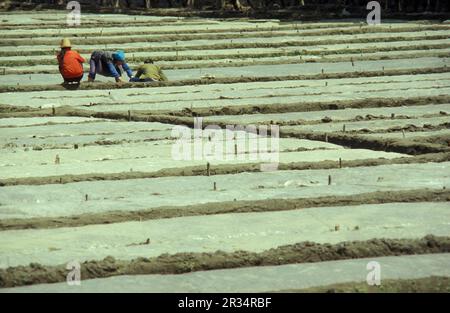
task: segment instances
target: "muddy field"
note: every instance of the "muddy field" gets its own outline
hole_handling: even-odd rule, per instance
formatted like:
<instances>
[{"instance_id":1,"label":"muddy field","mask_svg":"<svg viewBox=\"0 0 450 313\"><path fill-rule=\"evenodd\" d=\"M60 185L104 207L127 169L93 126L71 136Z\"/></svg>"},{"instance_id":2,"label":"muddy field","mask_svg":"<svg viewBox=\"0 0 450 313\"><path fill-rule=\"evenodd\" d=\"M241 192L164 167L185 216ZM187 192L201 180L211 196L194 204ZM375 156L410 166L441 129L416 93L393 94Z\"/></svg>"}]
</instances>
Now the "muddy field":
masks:
<instances>
[{"instance_id":1,"label":"muddy field","mask_svg":"<svg viewBox=\"0 0 450 313\"><path fill-rule=\"evenodd\" d=\"M0 292L127 292L393 292L450 291L450 24L437 21L390 21L374 27L350 20L313 22L240 19L224 19L88 14L80 28L60 28L66 17L60 12L20 13L0 14L0 247ZM90 52L97 49L125 49L132 69L151 56L163 68L170 82L117 84L102 76L94 83L84 82L78 90L68 90L62 86L55 57L61 37L71 37L74 47L88 60ZM381 265L382 285L374 288L366 284L368 262L377 261ZM69 286L65 280L75 264L80 264L81 286ZM189 131L182 159L173 150L179 144L180 130ZM266 127L267 134L251 131Z\"/></svg>"}]
</instances>

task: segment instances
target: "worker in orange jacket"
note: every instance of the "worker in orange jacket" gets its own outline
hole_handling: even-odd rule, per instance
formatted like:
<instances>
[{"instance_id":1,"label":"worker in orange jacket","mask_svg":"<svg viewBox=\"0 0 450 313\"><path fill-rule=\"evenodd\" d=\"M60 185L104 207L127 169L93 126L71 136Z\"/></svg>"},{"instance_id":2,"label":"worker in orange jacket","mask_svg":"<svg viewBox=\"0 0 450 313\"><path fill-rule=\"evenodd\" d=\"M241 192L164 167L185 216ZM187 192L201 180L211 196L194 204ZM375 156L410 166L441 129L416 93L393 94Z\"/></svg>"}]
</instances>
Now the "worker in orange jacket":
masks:
<instances>
[{"instance_id":1,"label":"worker in orange jacket","mask_svg":"<svg viewBox=\"0 0 450 313\"><path fill-rule=\"evenodd\" d=\"M78 52L71 50L71 43L69 39L66 38L61 41L61 52L57 56L58 61L59 65L59 70L64 80L64 84L80 84L81 79L83 78L84 72L82 64L86 62L84 58L80 56Z\"/></svg>"}]
</instances>

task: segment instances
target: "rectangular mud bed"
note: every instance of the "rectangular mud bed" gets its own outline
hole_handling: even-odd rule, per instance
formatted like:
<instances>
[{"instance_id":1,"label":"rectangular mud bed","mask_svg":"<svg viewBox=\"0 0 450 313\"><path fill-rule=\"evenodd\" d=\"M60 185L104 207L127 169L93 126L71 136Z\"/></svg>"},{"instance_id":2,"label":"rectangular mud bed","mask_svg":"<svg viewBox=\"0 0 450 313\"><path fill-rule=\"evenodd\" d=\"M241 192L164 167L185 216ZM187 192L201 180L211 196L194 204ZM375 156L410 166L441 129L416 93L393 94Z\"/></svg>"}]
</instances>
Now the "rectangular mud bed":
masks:
<instances>
[{"instance_id":1,"label":"rectangular mud bed","mask_svg":"<svg viewBox=\"0 0 450 313\"><path fill-rule=\"evenodd\" d=\"M166 102L162 99L161 101L157 101L147 96L143 96L129 97L123 101L116 98L116 102L109 99L100 100L96 105L91 106L77 107L99 112L115 111L140 110L159 111L170 110L177 111L187 108L195 108L235 106L272 105L276 107L277 105L301 103L352 100L370 99L379 98L398 98L398 94L399 90L407 92L409 97L417 97L424 94L431 96L435 96L444 95L450 93L450 80L443 80L441 81L420 81L416 83L392 83L355 86L356 85L326 86L324 84L320 86L316 82L316 86L274 90L251 90L244 92L235 91L234 95L230 92L218 92L216 97L214 94L198 99L199 95L193 94L193 100L187 97L184 99L176 101L170 100Z\"/></svg>"},{"instance_id":2,"label":"rectangular mud bed","mask_svg":"<svg viewBox=\"0 0 450 313\"><path fill-rule=\"evenodd\" d=\"M29 13L21 12L9 12L6 14L1 14L0 18L4 24L31 24L62 23L66 20L67 14L60 11L46 11L44 12ZM86 21L92 22L93 21L98 21L103 23L106 21L115 22L118 18L121 21L156 21L171 20L175 19L180 20L184 20L184 17L170 17L148 16L131 16L116 14L96 14L86 13L85 15Z\"/></svg>"},{"instance_id":3,"label":"rectangular mud bed","mask_svg":"<svg viewBox=\"0 0 450 313\"><path fill-rule=\"evenodd\" d=\"M113 122L97 120L91 122L50 124L21 127L5 127L3 132L0 136L0 149L5 149L5 152L29 151L30 150L39 151L53 149L76 149L91 146L115 146L127 147L132 150L139 148L138 144L146 146L153 141L155 146L162 145L174 145L182 139L187 144L192 145L197 137L204 147L207 142L222 143L224 151L228 154L227 145L231 144L233 149L235 142L238 146L238 153L255 152L256 146L250 149L250 137L243 127L230 127L230 129L223 128L213 132L196 130L195 135L193 130L187 127L168 124L137 122ZM279 150L284 152L299 149L303 150L326 149L341 149L342 147L329 143L315 141L284 138L279 141ZM267 149L275 148L276 141L268 138ZM263 149L265 143L257 141L258 145ZM263 126L259 126L260 137L254 139L261 138ZM269 125L264 125L264 129L270 130Z\"/></svg>"},{"instance_id":4,"label":"rectangular mud bed","mask_svg":"<svg viewBox=\"0 0 450 313\"><path fill-rule=\"evenodd\" d=\"M330 132L342 132L345 126L345 131L356 131L367 130L372 131L383 130L396 127L402 128L411 125L418 127L422 127L425 125L429 125L436 126L450 122L450 117L446 116L438 117L424 118L422 117L411 119L383 120L366 121L356 122L339 122L322 124L299 126L287 126L282 128L282 130L287 131L297 130L298 131L307 131Z\"/></svg>"},{"instance_id":5,"label":"rectangular mud bed","mask_svg":"<svg viewBox=\"0 0 450 313\"><path fill-rule=\"evenodd\" d=\"M234 31L251 32L266 31L269 33L291 31L300 35L309 34L313 32L321 31L325 32L332 29L360 31L360 23L303 23L293 22L280 25L277 20L271 20L253 22L243 19L239 21L228 21L222 22L213 20L199 19L191 19L177 20L177 18L168 18L157 21L149 21L146 25L142 20L134 22L134 27L120 27L109 25L107 27L97 26L94 33L92 28L83 27L83 25L75 31L69 28L58 30L58 35L63 36L100 36L100 34L107 36L119 36L134 33L148 32L149 34L153 33L170 33L174 34L187 32L202 31L210 32L219 31ZM377 26L377 30L389 30L394 33L397 30L407 30L413 28L420 28L422 24L414 23L386 23L381 25ZM30 34L30 30L19 27L12 28L11 23L8 23L8 29L2 32L10 36L14 35L18 38L25 37ZM32 34L40 34L39 38L48 38L55 37L55 28L46 28L44 23L38 33L31 30ZM435 23L434 26L443 26L443 24ZM122 21L114 21L115 26ZM92 23L92 21L87 20L86 23ZM363 28L367 29L367 25Z\"/></svg>"},{"instance_id":6,"label":"rectangular mud bed","mask_svg":"<svg viewBox=\"0 0 450 313\"><path fill-rule=\"evenodd\" d=\"M332 121L351 121L360 118L364 119L371 118L376 119L415 118L407 121L413 121L417 118L427 115L439 115L443 112L450 115L450 104L437 104L435 105L431 103L427 105L411 106L373 108L343 109L345 110L330 110L303 112L264 114L231 115L217 116L212 116L204 118L204 123L212 124L217 123L228 123L234 125L238 125L243 123L248 124L266 124L271 122L283 124L291 124L306 122L304 121L321 123L324 118L328 118Z\"/></svg>"},{"instance_id":7,"label":"rectangular mud bed","mask_svg":"<svg viewBox=\"0 0 450 313\"><path fill-rule=\"evenodd\" d=\"M174 125L159 123L133 122L126 122L103 119L85 119L82 121L89 121L89 123L70 123L70 121L80 121L80 118L67 117L63 117L24 119L19 120L18 127L20 122L25 123L28 119L31 123L35 122L39 124L26 127L19 127L4 128L0 134L0 143L5 144L8 140L15 139L33 139L37 138L44 139L48 138L69 137L86 136L90 135L105 136L116 134L127 133L129 134L137 132L160 132L169 133ZM0 119L1 123L9 124L16 119ZM49 125L42 125L49 121L64 121L69 123L59 123L55 122Z\"/></svg>"},{"instance_id":8,"label":"rectangular mud bed","mask_svg":"<svg viewBox=\"0 0 450 313\"><path fill-rule=\"evenodd\" d=\"M182 252L213 252L219 250L229 252L242 250L258 252L284 245L307 241L333 244L344 241L363 240L374 238L420 238L428 234L446 236L450 235L450 219L444 217L448 209L447 203L418 203L410 204L390 203L392 204L339 207L326 207L282 212L233 214L187 217L139 222L135 221L125 223L45 230L2 231L0 239L0 260L8 259L9 266L27 265L31 263L50 265L64 264L76 259L82 262L86 260L99 260L108 256L128 260L141 256L150 257L167 253L172 254ZM147 245L138 243L145 242L148 237L151 242ZM339 231L335 231L335 225L340 225ZM189 227L180 227L180 225L189 225Z\"/></svg>"},{"instance_id":9,"label":"rectangular mud bed","mask_svg":"<svg viewBox=\"0 0 450 313\"><path fill-rule=\"evenodd\" d=\"M72 124L83 124L89 122L93 122L93 123L102 121L106 121L106 120L94 118L88 117L90 118L80 117L37 117L35 118L0 118L0 128L10 128L27 127L39 125L48 125L61 124L65 125ZM1 132L3 136L7 132Z\"/></svg>"},{"instance_id":10,"label":"rectangular mud bed","mask_svg":"<svg viewBox=\"0 0 450 313\"><path fill-rule=\"evenodd\" d=\"M99 43L103 44L116 43L155 41L168 41L170 40L182 42L186 40L199 39L210 39L212 40L225 38L230 39L242 37L252 38L258 36L267 38L278 37L304 38L313 40L320 39L320 36L325 36L335 34L347 34L355 35L369 33L394 33L393 38L403 37L401 33L407 33L443 30L449 32L450 26L436 24L425 26L407 26L390 29L386 27L369 28L349 27L330 29L326 28L322 29L296 30L285 26L279 29L273 28L269 25L262 25L261 30L258 25L250 26L242 24L240 25L229 25L232 27L225 26L213 27L198 25L194 25L176 29L176 28L165 30L161 27L138 32L128 31L125 28L123 33L111 33L106 29L97 31L86 35L78 35L77 42L80 44ZM30 41L38 45L57 45L57 41L58 35L37 37L31 39L24 36L16 36L12 34L5 33L5 41L0 46L25 46L30 45Z\"/></svg>"},{"instance_id":11,"label":"rectangular mud bed","mask_svg":"<svg viewBox=\"0 0 450 313\"><path fill-rule=\"evenodd\" d=\"M403 154L361 149L336 149L332 145L322 144L312 148L307 141L286 140L295 143L285 146L280 143L280 154L264 154L260 151L250 150L250 146L243 148L238 147L238 154L235 155L233 144L223 144L223 153L217 154L212 150L208 152L213 145L201 145L198 158L183 157L184 153L181 144L177 145L175 141L153 141L142 143L125 143L118 145L109 145L105 137L105 145L95 145L83 147L78 149L66 147L61 148L57 146L52 149L35 148L5 149L0 157L0 179L15 178L74 175L95 173L99 174L137 172L151 172L171 168L182 168L187 166L204 165L209 161L215 164L272 163L276 161L283 163L288 163L300 160L307 162L316 162L328 160L336 160L340 158L344 161L377 158L385 158L390 159L408 156ZM190 150L193 156L196 146L192 146ZM272 147L269 141L268 148Z\"/></svg>"},{"instance_id":12,"label":"rectangular mud bed","mask_svg":"<svg viewBox=\"0 0 450 313\"><path fill-rule=\"evenodd\" d=\"M233 77L268 77L279 76L295 75L322 74L322 69L327 73L335 73L359 71L380 71L384 68L388 70L419 68L441 67L445 65L450 66L450 58L442 58L430 57L428 58L417 58L412 65L409 59L373 61L359 61L353 67L350 62L336 63L314 63L292 64L243 66L237 68L219 67L192 69L168 70L165 72L170 80L175 80L198 79L206 74L214 76L218 78ZM54 74L32 74L30 80L30 75L8 75L0 76L0 85L16 86L17 84L22 85L49 85L61 83L60 75ZM105 78L99 77L99 81L106 81Z\"/></svg>"},{"instance_id":13,"label":"rectangular mud bed","mask_svg":"<svg viewBox=\"0 0 450 313\"><path fill-rule=\"evenodd\" d=\"M129 110L138 111L147 111L155 114L159 113L178 112L188 109L205 109L212 108L219 109L223 108L244 107L273 106L272 110L276 110L276 106L289 105L297 105L304 104L304 106L310 103L323 103L329 101L333 102L342 101L362 101L366 99L376 99L385 98L398 100L419 97L425 94L431 97L444 96L450 93L450 87L433 88L419 87L416 89L412 87L405 90L408 96L399 98L399 91L394 89L383 91L365 91L359 92L343 91L335 93L322 93L316 94L313 90L303 95L273 97L234 99L222 99L185 101L181 102L170 102L128 104L121 105L120 103L113 105L108 104L80 107L76 108L84 109L95 112L113 112L117 111L126 112Z\"/></svg>"},{"instance_id":14,"label":"rectangular mud bed","mask_svg":"<svg viewBox=\"0 0 450 313\"><path fill-rule=\"evenodd\" d=\"M255 33L255 37L242 38L240 33L236 33L236 38L231 39L193 40L180 41L176 44L180 50L190 48L217 45L248 44L276 44L296 42L300 45L303 43L311 44L311 41L322 42L336 42L336 36L332 35L312 37L295 37L289 36L285 37L281 36L277 37L258 37L258 33ZM421 43L426 44L434 38L450 35L448 30L422 31L406 33L405 32L397 33L375 33L348 35L339 35L340 41L358 41L365 42L369 40L380 44L384 42L390 42L398 38L402 42L408 42L416 40L416 38L422 38ZM127 50L132 53L137 50L156 48L160 49L165 48L172 48L173 41L161 42L138 42L118 44L111 43L104 45L85 45L78 43L75 38L74 43L78 51L85 53L97 49L110 49L114 50L123 49ZM21 45L21 51L29 53L38 51L42 55L53 54L57 47L49 45ZM11 46L0 46L0 52L15 52L18 48ZM140 27L136 27L132 29L140 32ZM15 55L11 53L7 55Z\"/></svg>"},{"instance_id":15,"label":"rectangular mud bed","mask_svg":"<svg viewBox=\"0 0 450 313\"><path fill-rule=\"evenodd\" d=\"M75 93L71 91L55 91L3 93L1 103L18 106L23 105L46 108L63 106L88 106L95 103L93 110L100 104L111 105L115 104L114 109L119 104L135 104L139 108L138 104L148 103L148 107L152 108L151 104L156 105L160 102L182 103L186 106L190 102L194 103L207 100L211 101L223 98L221 102L231 102L235 100L260 97L260 101L267 100L262 97L271 97L273 102L282 101L285 96L296 94L299 95L311 93L317 94L331 92L335 93L344 91L351 92L354 88L360 92L368 89L373 90L386 90L398 88L409 88L436 87L448 85L450 80L448 72L440 74L408 75L399 76L359 78L312 80L290 80L267 82L202 85L198 86L166 87L155 87L147 90L139 88L108 90L82 90Z\"/></svg>"},{"instance_id":16,"label":"rectangular mud bed","mask_svg":"<svg viewBox=\"0 0 450 313\"><path fill-rule=\"evenodd\" d=\"M366 43L362 44L347 44L325 45L310 46L306 47L300 45L296 46L257 48L219 49L189 50L189 48L179 51L174 52L172 47L167 47L167 51L154 51L134 52L131 53L130 61L136 58L162 58L166 57L170 58L176 56L180 57L180 59L195 59L201 57L210 56L205 60L210 60L222 58L229 56L235 58L240 55L250 55L256 58L271 54L276 55L282 52L289 54L297 52L305 57L312 55L320 56L323 52L327 55L335 57L348 51L347 54L351 54L353 50L365 51L358 54L369 53L369 55L373 53L377 53L376 49L389 48L400 50L402 48L428 46L428 50L439 52L448 52L448 38L439 40L429 40L425 43L422 41L395 42L370 44ZM54 62L56 56L52 55L44 55L22 56L0 56L0 64L17 61L36 61L36 64ZM96 48L92 46L91 51L106 49L105 46ZM89 59L91 53L88 52L81 55L86 59ZM380 51L383 55L390 56L389 51ZM415 49L411 48L404 52L405 53ZM396 54L395 50L392 54Z\"/></svg>"},{"instance_id":17,"label":"rectangular mud bed","mask_svg":"<svg viewBox=\"0 0 450 313\"><path fill-rule=\"evenodd\" d=\"M224 175L184 177L169 177L142 179L129 179L117 181L98 181L36 186L29 185L1 187L0 202L0 219L18 218L70 216L87 213L98 213L112 211L130 211L143 210L167 206L184 206L205 203L233 201L252 201L268 199L286 199L309 198L328 196L346 196L381 191L396 191L428 188L432 190L441 190L449 187L450 177L448 173L449 163L428 163L424 164L392 165L322 170L282 171L263 173L243 173L231 175ZM331 185L328 185L328 176L331 175ZM213 190L215 181L217 190Z\"/></svg>"},{"instance_id":18,"label":"rectangular mud bed","mask_svg":"<svg viewBox=\"0 0 450 313\"><path fill-rule=\"evenodd\" d=\"M426 138L439 137L450 138L450 129L444 129L442 130L433 131L413 132L407 132L403 133L401 132L385 133L365 134L361 136L369 138L377 138L402 139L422 141L428 139Z\"/></svg>"}]
</instances>

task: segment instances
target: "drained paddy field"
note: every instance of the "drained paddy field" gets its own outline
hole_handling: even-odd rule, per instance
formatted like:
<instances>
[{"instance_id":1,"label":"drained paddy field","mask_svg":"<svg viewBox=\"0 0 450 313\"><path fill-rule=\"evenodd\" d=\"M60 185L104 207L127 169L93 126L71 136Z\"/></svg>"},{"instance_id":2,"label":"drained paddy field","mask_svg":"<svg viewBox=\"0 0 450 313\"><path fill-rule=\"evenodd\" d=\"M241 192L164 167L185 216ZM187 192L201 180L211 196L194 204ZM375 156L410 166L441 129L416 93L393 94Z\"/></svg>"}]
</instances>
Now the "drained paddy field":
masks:
<instances>
[{"instance_id":1,"label":"drained paddy field","mask_svg":"<svg viewBox=\"0 0 450 313\"><path fill-rule=\"evenodd\" d=\"M82 24L74 29L65 26L66 14L60 11L10 12L0 14L0 236L0 292L317 292L330 290L348 292L425 291L450 292L450 24L439 21L386 21L376 27L351 20L311 22L249 19L215 19L188 17L85 14ZM151 57L163 70L170 81L163 82L116 84L112 78L100 77L94 82L87 82L88 64L82 84L76 89L63 86L55 55L62 37L70 37L74 48L88 61L93 50L124 50L132 70ZM382 286L367 285L368 263L379 262ZM80 286L67 283L72 269L79 270Z\"/></svg>"}]
</instances>

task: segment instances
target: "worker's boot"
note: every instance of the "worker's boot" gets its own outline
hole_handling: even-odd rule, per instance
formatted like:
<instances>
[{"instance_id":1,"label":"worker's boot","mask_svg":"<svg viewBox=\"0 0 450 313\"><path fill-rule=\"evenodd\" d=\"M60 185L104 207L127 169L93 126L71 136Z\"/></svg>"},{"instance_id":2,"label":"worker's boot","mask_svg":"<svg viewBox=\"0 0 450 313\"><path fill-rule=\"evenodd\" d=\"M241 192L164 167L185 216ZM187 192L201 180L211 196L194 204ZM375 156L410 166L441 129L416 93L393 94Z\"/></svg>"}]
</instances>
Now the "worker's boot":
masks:
<instances>
[{"instance_id":1,"label":"worker's boot","mask_svg":"<svg viewBox=\"0 0 450 313\"><path fill-rule=\"evenodd\" d=\"M93 78L89 76L88 78L88 82L94 82L94 79Z\"/></svg>"}]
</instances>

